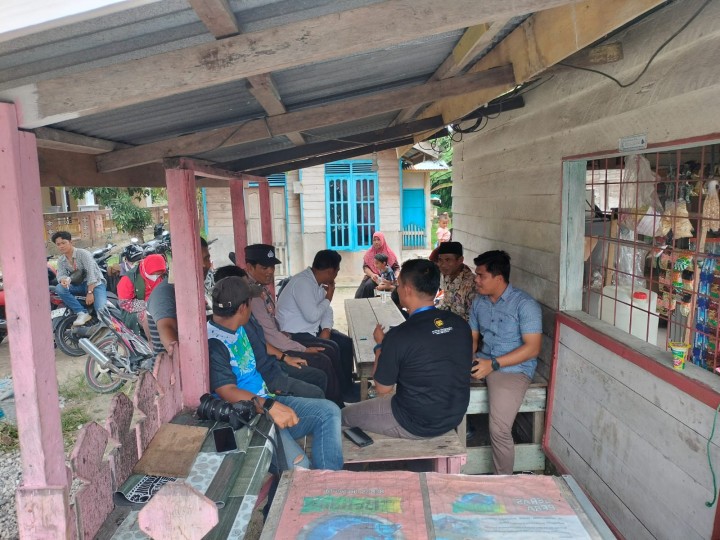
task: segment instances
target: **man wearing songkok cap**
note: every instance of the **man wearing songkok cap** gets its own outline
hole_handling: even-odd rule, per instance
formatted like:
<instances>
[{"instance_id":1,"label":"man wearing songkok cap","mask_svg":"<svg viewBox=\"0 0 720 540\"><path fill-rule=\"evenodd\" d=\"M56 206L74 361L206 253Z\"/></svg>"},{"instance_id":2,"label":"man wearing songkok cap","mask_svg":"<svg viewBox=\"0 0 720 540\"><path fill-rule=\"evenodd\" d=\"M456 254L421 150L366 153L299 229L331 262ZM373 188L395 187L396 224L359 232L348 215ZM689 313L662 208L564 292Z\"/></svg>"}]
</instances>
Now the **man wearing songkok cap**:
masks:
<instances>
[{"instance_id":1,"label":"man wearing songkok cap","mask_svg":"<svg viewBox=\"0 0 720 540\"><path fill-rule=\"evenodd\" d=\"M463 247L460 242L451 241L441 243L437 249L437 263L442 275L440 287L444 294L437 308L448 310L468 320L473 300L477 293L474 282L475 274L468 266L464 264Z\"/></svg>"}]
</instances>

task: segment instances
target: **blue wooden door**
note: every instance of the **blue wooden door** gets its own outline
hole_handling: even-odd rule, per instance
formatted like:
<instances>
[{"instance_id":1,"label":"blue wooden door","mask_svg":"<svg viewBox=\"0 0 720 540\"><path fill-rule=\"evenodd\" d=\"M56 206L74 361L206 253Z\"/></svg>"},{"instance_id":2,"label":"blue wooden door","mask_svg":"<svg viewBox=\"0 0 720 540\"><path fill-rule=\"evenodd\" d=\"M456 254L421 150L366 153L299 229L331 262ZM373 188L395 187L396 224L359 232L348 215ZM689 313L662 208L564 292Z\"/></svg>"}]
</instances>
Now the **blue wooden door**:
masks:
<instances>
[{"instance_id":1,"label":"blue wooden door","mask_svg":"<svg viewBox=\"0 0 720 540\"><path fill-rule=\"evenodd\" d=\"M414 225L424 229L425 225L425 193L423 189L403 189L403 196L402 225L404 230L410 225Z\"/></svg>"}]
</instances>

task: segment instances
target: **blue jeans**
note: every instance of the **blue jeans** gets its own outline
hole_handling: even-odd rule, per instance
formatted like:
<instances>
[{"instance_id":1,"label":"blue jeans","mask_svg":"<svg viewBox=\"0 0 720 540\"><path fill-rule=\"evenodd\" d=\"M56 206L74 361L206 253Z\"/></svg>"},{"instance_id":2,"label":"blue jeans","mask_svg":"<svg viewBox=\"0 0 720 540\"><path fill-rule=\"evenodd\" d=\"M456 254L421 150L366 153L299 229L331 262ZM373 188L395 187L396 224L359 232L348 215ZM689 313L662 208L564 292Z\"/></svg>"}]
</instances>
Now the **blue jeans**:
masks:
<instances>
[{"instance_id":1,"label":"blue jeans","mask_svg":"<svg viewBox=\"0 0 720 540\"><path fill-rule=\"evenodd\" d=\"M70 284L68 289L59 283L55 288L56 292L66 306L72 311L77 314L88 311L86 306L79 302L75 295L84 296L87 294L87 283L84 282L78 285ZM107 297L106 286L100 282L94 289L94 300L93 304L96 311L103 308L107 302Z\"/></svg>"},{"instance_id":2,"label":"blue jeans","mask_svg":"<svg viewBox=\"0 0 720 540\"><path fill-rule=\"evenodd\" d=\"M341 470L343 465L341 430L341 415L339 407L335 404L325 399L317 399L288 396L276 396L276 400L294 410L299 419L299 423L292 427L279 430L287 463L287 468L292 469L296 466L307 468L311 467L310 461L302 449L295 440L310 434L312 435L312 454L313 460L312 469ZM296 462L297 456L302 456L302 461Z\"/></svg>"}]
</instances>

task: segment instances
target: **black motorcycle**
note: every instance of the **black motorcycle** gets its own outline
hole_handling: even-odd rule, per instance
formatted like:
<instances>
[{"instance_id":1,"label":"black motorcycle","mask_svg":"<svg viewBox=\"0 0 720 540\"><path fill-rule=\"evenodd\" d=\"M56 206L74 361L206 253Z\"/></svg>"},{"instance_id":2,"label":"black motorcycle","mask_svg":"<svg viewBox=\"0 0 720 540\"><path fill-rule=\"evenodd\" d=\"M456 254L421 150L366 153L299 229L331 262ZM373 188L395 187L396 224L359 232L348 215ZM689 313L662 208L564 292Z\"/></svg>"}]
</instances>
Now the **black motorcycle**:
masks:
<instances>
[{"instance_id":1,"label":"black motorcycle","mask_svg":"<svg viewBox=\"0 0 720 540\"><path fill-rule=\"evenodd\" d=\"M103 324L98 318L93 305L88 305L87 308L91 318L85 325L79 326L72 326L77 316L70 308L64 307L65 312L61 315L53 317L53 325L55 342L58 348L64 353L69 356L78 357L83 355L84 351L79 344L79 339L93 337L99 329L103 328ZM118 308L119 304L118 298L115 294L108 291L107 294L108 298L107 307ZM85 296L75 296L82 305L85 305Z\"/></svg>"}]
</instances>

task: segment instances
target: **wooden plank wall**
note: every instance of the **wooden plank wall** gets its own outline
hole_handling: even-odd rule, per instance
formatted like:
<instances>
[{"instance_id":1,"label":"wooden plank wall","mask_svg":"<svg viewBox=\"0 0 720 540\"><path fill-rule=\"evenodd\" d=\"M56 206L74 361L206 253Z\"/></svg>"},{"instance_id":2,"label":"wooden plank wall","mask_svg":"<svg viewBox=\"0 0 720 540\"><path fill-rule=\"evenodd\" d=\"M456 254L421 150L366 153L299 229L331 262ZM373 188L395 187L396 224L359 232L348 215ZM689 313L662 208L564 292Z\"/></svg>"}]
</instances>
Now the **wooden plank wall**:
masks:
<instances>
[{"instance_id":1,"label":"wooden plank wall","mask_svg":"<svg viewBox=\"0 0 720 540\"><path fill-rule=\"evenodd\" d=\"M698 539L712 537L716 506L707 509L705 502L713 499L713 480L708 467L706 446L715 413L714 409L614 353L569 327L561 324L554 387L552 428L547 435L549 447L618 529L625 538ZM720 448L715 440L710 446L713 463L720 464ZM597 321L597 326L610 326Z\"/></svg>"},{"instance_id":2,"label":"wooden plank wall","mask_svg":"<svg viewBox=\"0 0 720 540\"><path fill-rule=\"evenodd\" d=\"M701 15L660 53L638 83L623 90L605 77L558 66L548 72L536 86L525 94L526 106L519 110L503 113L479 132L465 135L455 147L453 166L453 211L454 239L463 243L469 262L479 252L492 249L505 249L512 257L511 282L531 294L545 306L547 321L559 307L560 285L562 157L616 148L620 137L646 132L650 143L675 140L718 132L720 73L716 52L720 46L720 3L711 2ZM596 67L623 81L629 81L638 74L654 51L699 8L701 0L690 0L671 4L612 37L610 41L621 41L625 60ZM551 324L546 326L542 357L546 361L551 358ZM541 373L547 374L547 366L540 366Z\"/></svg>"}]
</instances>

